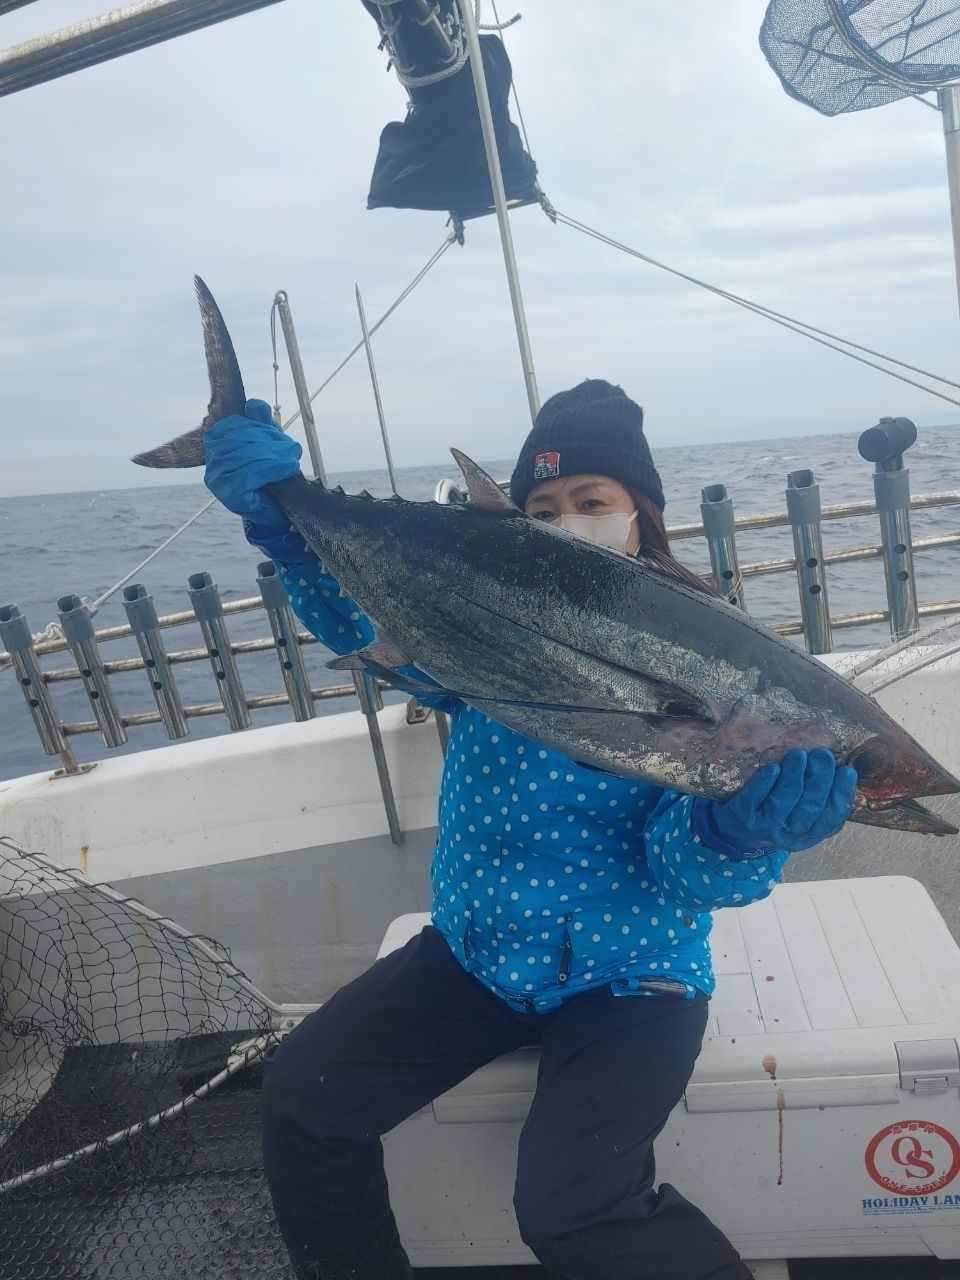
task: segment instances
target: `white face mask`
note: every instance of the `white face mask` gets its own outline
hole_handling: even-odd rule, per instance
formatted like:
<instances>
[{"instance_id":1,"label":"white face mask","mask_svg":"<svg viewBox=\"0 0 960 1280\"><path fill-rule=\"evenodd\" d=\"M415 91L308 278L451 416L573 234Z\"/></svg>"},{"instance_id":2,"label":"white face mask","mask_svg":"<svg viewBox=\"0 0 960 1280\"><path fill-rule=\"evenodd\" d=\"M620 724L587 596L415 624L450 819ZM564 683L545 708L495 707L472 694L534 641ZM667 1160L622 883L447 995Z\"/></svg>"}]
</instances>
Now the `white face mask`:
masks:
<instances>
[{"instance_id":1,"label":"white face mask","mask_svg":"<svg viewBox=\"0 0 960 1280\"><path fill-rule=\"evenodd\" d=\"M594 543L625 554L632 524L638 513L635 509L632 514L618 513L603 515L563 515L549 522L553 527L564 530Z\"/></svg>"}]
</instances>

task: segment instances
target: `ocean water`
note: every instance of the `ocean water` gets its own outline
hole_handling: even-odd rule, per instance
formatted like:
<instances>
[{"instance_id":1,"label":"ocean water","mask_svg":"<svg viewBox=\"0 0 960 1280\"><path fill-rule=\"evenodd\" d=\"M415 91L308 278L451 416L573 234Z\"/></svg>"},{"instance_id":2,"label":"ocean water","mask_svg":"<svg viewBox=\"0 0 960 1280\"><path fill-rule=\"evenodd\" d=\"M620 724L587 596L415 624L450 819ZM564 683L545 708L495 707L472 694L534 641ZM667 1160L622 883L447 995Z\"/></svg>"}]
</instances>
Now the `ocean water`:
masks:
<instances>
[{"instance_id":1,"label":"ocean water","mask_svg":"<svg viewBox=\"0 0 960 1280\"><path fill-rule=\"evenodd\" d=\"M204 504L209 495L199 483L175 487L127 489L0 499L0 604L18 604L34 633L56 618L58 597L72 592L93 599L113 585ZM857 433L658 449L656 456L668 498L667 525L698 522L701 489L709 483L726 483L739 516L783 509L787 473L807 467L815 471L824 504L873 499L872 469L857 453ZM161 614L188 609L187 578L196 571L210 571L225 601L256 595L257 552L245 544L237 518L216 505L139 574ZM50 769L59 762L44 755L13 673L0 668L0 780ZM960 489L960 425L924 429L908 456L913 493ZM885 598L882 562L875 560L834 567L827 580L832 614L884 607ZM765 623L800 617L797 587L793 573L746 579L745 590L749 612ZM916 556L916 581L921 603L960 597L960 547ZM827 522L823 527L825 551L880 542L877 518L873 516ZM737 541L741 563L792 556L790 528L742 534ZM241 655L237 662L248 694L280 692L283 686L273 654ZM216 683L207 662L176 665L175 673L185 705L216 700ZM438 479L456 477L449 464L398 471L399 492L411 499L430 499ZM111 678L123 713L155 709L143 671ZM51 685L58 712L66 724L93 719L79 681ZM960 507L947 507L913 513L914 537L960 529ZM889 640L886 626L835 632L835 648L870 646ZM390 493L385 471L336 475L348 492L366 488L379 497ZM259 611L227 619L233 641L269 634L264 616ZM343 675L325 670L326 650L314 644L304 650L313 685L342 683ZM169 743L158 725L130 729L130 743L111 754L150 749ZM706 544L700 539L675 543L677 555L693 568L709 567ZM202 644L196 625L164 631L167 649L180 650ZM97 733L71 737L80 761L96 760L107 753ZM115 626L126 621L118 592L97 614L97 627ZM190 719L190 740L226 731L220 716ZM104 645L107 660L137 654L132 639ZM286 707L254 713L254 726L289 719ZM504 460L485 464L498 479L509 474L512 464ZM46 670L71 665L69 654L44 658ZM335 700L318 703L318 713L327 715L349 704Z\"/></svg>"}]
</instances>

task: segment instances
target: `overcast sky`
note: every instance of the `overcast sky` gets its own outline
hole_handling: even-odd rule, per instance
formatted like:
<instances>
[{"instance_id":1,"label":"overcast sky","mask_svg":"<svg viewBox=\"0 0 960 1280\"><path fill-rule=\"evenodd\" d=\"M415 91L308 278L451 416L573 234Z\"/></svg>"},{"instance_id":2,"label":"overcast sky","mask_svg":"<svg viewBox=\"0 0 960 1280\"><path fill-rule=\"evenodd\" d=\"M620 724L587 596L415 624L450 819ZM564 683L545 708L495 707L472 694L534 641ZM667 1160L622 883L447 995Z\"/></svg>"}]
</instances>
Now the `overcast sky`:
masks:
<instances>
[{"instance_id":1,"label":"overcast sky","mask_svg":"<svg viewBox=\"0 0 960 1280\"><path fill-rule=\"evenodd\" d=\"M155 484L164 476L130 465L128 456L195 425L206 410L207 388L192 276L202 274L222 306L250 394L273 400L268 310L277 288L289 291L309 383L316 387L359 337L353 289L359 282L371 322L406 284L446 236L445 214L365 210L380 128L403 115L405 95L378 52L376 27L357 0L286 0L259 12L0 100L0 404L0 495ZM694 275L948 376L960 374L960 336L939 115L912 101L828 120L787 97L757 47L765 0L523 0L523 21L508 30L507 44L542 186L557 208ZM861 367L527 210L512 217L541 398L590 375L618 382L645 406L651 446L862 429L885 413L937 424L960 418L951 405ZM528 426L526 399L494 219L468 224L466 247L454 247L375 339L379 378L397 466L443 462L452 443L483 461L513 456ZM328 470L381 466L379 430L362 355L317 400L315 408ZM0 18L2 48L102 11L106 0L41 0ZM280 398L288 414L296 400L284 373Z\"/></svg>"}]
</instances>

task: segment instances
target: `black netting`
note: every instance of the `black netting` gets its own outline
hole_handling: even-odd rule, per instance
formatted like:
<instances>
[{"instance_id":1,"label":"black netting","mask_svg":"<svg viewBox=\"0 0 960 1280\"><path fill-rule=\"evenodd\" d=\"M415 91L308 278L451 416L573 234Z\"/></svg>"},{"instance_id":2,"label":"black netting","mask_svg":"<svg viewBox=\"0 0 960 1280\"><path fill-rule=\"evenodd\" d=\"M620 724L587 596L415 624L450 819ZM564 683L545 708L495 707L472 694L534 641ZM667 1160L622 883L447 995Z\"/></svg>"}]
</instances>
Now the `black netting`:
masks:
<instances>
[{"instance_id":1,"label":"black netting","mask_svg":"<svg viewBox=\"0 0 960 1280\"><path fill-rule=\"evenodd\" d=\"M207 1083L226 1070L235 1046L268 1033L270 1007L214 941L192 935L109 888L0 839L0 1222L0 1278L33 1274L10 1266L8 1226L24 1217L23 1203L75 1194L118 1203L139 1196L145 1181L172 1177L171 1150L184 1160L199 1159L191 1119L218 1094L204 1098ZM126 1130L150 1122L145 1132L124 1136ZM33 1230L42 1229L43 1213L33 1216ZM44 1166L66 1160L64 1168L51 1172ZM83 1157L69 1157L112 1140ZM180 1107L187 1100L186 1110L155 1120ZM171 1147L171 1128L179 1135Z\"/></svg>"},{"instance_id":2,"label":"black netting","mask_svg":"<svg viewBox=\"0 0 960 1280\"><path fill-rule=\"evenodd\" d=\"M196 1106L149 1132L142 1132L81 1162L82 1178L77 1165L0 1196L0 1280L219 1280L293 1280L293 1272L277 1228L261 1166L259 1134L260 1068L253 1064ZM144 1089L174 1100L181 1095L194 1053L224 1059L234 1036L209 1035L170 1054L163 1046L83 1046L67 1050L53 1085L16 1131L24 1147L54 1151L62 1135L61 1116L100 1113L105 1095L117 1094L117 1110L127 1110Z\"/></svg>"},{"instance_id":3,"label":"black netting","mask_svg":"<svg viewBox=\"0 0 960 1280\"><path fill-rule=\"evenodd\" d=\"M937 87L960 76L960 5L954 0L839 0L835 6L838 25L834 25L827 0L771 0L760 31L760 47L790 95L828 116L875 107L910 95L911 86L921 90Z\"/></svg>"}]
</instances>

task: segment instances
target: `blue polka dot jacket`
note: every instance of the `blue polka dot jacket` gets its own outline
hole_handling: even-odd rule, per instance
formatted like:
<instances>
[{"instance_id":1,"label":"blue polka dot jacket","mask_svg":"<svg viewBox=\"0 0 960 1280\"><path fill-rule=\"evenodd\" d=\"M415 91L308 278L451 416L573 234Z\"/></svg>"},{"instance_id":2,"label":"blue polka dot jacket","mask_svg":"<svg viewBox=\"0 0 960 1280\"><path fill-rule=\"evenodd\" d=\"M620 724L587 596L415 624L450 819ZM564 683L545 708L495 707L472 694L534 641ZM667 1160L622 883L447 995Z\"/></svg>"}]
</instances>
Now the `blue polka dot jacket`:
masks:
<instances>
[{"instance_id":1,"label":"blue polka dot jacket","mask_svg":"<svg viewBox=\"0 0 960 1280\"><path fill-rule=\"evenodd\" d=\"M715 986L708 941L713 909L745 905L765 897L775 887L788 854L777 851L751 856L725 845L711 828L702 803L691 797L588 768L507 728L455 698L438 694L417 698L450 716L450 732L439 802L438 837L432 864L432 920L462 965L492 991L518 1010L544 1012L576 993L608 984L616 995L693 997L698 991L709 995ZM373 625L316 560L277 565L295 611L317 638L341 656L372 642Z\"/></svg>"}]
</instances>

